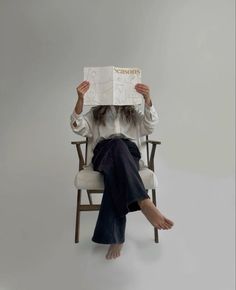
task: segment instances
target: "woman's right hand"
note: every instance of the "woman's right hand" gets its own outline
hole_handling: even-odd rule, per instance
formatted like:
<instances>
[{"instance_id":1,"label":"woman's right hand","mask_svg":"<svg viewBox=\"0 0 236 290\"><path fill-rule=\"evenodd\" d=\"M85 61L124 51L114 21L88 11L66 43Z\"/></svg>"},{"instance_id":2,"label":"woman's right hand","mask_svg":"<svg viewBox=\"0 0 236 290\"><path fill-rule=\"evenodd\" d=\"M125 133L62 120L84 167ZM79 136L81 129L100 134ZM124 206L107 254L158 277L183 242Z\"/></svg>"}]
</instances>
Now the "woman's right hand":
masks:
<instances>
[{"instance_id":1,"label":"woman's right hand","mask_svg":"<svg viewBox=\"0 0 236 290\"><path fill-rule=\"evenodd\" d=\"M83 81L82 84L81 82L77 88L76 87L77 93L79 98L83 98L85 93L88 91L90 85L89 81L85 81L87 80Z\"/></svg>"}]
</instances>

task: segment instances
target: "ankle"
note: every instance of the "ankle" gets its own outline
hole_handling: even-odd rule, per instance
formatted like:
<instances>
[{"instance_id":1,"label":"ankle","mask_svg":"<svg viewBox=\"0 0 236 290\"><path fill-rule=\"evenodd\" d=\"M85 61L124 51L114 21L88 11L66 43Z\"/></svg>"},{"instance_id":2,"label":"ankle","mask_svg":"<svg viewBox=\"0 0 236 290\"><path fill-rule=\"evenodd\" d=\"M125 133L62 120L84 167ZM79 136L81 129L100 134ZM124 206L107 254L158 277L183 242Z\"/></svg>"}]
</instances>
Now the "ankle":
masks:
<instances>
[{"instance_id":1,"label":"ankle","mask_svg":"<svg viewBox=\"0 0 236 290\"><path fill-rule=\"evenodd\" d=\"M150 198L144 198L146 199L139 200L138 203L140 207L141 208L142 208L146 205L150 203L151 199L150 201Z\"/></svg>"}]
</instances>

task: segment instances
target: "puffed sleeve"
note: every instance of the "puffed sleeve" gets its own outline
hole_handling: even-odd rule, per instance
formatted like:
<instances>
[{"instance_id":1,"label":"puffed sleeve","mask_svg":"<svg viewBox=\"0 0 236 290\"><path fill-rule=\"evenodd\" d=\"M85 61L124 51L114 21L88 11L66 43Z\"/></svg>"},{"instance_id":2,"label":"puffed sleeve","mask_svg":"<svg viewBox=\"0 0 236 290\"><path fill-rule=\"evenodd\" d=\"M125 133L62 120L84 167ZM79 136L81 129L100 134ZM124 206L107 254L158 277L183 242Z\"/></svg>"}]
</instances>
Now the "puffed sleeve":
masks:
<instances>
[{"instance_id":1,"label":"puffed sleeve","mask_svg":"<svg viewBox=\"0 0 236 290\"><path fill-rule=\"evenodd\" d=\"M159 116L153 104L151 105L153 106L148 106L145 102L144 107L144 114L137 106L136 109L140 133L140 137L143 136L151 134L153 132L156 125L159 121Z\"/></svg>"},{"instance_id":2,"label":"puffed sleeve","mask_svg":"<svg viewBox=\"0 0 236 290\"><path fill-rule=\"evenodd\" d=\"M76 113L74 109L70 117L70 125L74 133L78 134L85 137L92 137L93 135L93 130L92 132L93 124L93 119L92 112L90 109L87 113L83 114L82 112L79 114ZM75 122L76 122L76 127L72 124Z\"/></svg>"}]
</instances>

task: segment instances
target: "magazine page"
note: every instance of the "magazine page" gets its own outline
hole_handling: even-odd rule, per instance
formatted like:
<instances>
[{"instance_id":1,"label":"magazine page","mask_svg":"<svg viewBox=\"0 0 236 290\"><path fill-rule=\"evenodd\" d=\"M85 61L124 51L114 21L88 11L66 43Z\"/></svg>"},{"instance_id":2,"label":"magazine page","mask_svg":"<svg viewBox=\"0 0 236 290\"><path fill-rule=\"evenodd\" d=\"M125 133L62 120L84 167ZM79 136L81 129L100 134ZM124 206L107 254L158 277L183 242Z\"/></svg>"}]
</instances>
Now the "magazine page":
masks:
<instances>
[{"instance_id":1,"label":"magazine page","mask_svg":"<svg viewBox=\"0 0 236 290\"><path fill-rule=\"evenodd\" d=\"M90 83L90 88L86 93L84 99L84 105L90 105L94 106L99 105L134 105L141 104L143 99L141 95L134 89L136 83L141 83L141 70L138 68L124 68L112 66L105 66L103 67L84 67L84 80L88 80Z\"/></svg>"},{"instance_id":2,"label":"magazine page","mask_svg":"<svg viewBox=\"0 0 236 290\"><path fill-rule=\"evenodd\" d=\"M143 99L141 95L135 90L135 86L137 83L141 83L141 70L138 68L128 68L114 67L113 74L113 104L116 105L134 105L141 104Z\"/></svg>"},{"instance_id":3,"label":"magazine page","mask_svg":"<svg viewBox=\"0 0 236 290\"><path fill-rule=\"evenodd\" d=\"M113 67L111 66L107 66L105 67L84 67L84 80L88 80L90 82L90 86L84 97L84 105L90 105L94 106L99 105L111 105L113 102Z\"/></svg>"}]
</instances>

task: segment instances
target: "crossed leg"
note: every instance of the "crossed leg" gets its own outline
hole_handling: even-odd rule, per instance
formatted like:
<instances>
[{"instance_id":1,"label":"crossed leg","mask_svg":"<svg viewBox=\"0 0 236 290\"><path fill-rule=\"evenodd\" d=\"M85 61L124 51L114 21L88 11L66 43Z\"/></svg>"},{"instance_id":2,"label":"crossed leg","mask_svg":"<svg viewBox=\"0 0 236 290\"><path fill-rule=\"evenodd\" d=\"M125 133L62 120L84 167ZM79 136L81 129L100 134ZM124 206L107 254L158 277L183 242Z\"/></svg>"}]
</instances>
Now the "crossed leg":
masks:
<instances>
[{"instance_id":1,"label":"crossed leg","mask_svg":"<svg viewBox=\"0 0 236 290\"><path fill-rule=\"evenodd\" d=\"M125 216L128 212L140 209L145 216L153 226L159 229L170 229L174 224L171 220L165 217L153 203L147 194L138 171L138 152L132 143L126 143L120 139L114 139L109 141L99 153L96 156L94 164L94 169L99 171L104 174L105 187L104 194L95 232L93 239L95 242L108 243L107 240L112 241L107 252L106 257L108 259L113 259L120 256L122 247L124 242L125 221ZM117 214L124 217L118 220ZM104 234L107 230L106 240L104 240ZM107 205L109 201L111 205ZM113 215L115 211L117 215Z\"/></svg>"}]
</instances>

